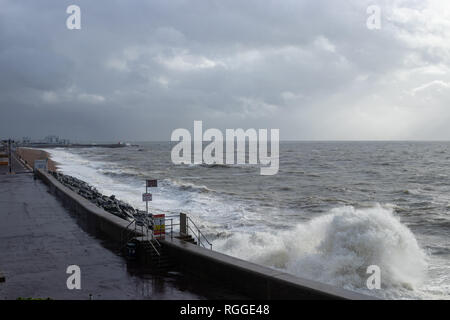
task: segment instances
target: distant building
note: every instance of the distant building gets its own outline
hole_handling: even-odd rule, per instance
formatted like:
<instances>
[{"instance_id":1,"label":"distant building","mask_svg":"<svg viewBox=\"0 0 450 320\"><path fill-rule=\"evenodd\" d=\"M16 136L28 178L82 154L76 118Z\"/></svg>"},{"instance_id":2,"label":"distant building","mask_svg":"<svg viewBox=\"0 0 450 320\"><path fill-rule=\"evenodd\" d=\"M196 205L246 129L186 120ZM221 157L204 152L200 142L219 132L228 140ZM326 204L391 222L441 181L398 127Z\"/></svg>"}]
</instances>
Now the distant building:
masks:
<instances>
[{"instance_id":1,"label":"distant building","mask_svg":"<svg viewBox=\"0 0 450 320\"><path fill-rule=\"evenodd\" d=\"M43 142L49 144L62 144L66 145L70 144L70 140L66 139L62 139L58 136L54 135L49 135L44 138Z\"/></svg>"},{"instance_id":2,"label":"distant building","mask_svg":"<svg viewBox=\"0 0 450 320\"><path fill-rule=\"evenodd\" d=\"M44 142L46 143L53 144L59 144L60 142L60 140L58 136L54 135L49 135L44 138Z\"/></svg>"},{"instance_id":3,"label":"distant building","mask_svg":"<svg viewBox=\"0 0 450 320\"><path fill-rule=\"evenodd\" d=\"M31 143L31 138L29 137L23 137L22 139L22 143L27 144Z\"/></svg>"}]
</instances>

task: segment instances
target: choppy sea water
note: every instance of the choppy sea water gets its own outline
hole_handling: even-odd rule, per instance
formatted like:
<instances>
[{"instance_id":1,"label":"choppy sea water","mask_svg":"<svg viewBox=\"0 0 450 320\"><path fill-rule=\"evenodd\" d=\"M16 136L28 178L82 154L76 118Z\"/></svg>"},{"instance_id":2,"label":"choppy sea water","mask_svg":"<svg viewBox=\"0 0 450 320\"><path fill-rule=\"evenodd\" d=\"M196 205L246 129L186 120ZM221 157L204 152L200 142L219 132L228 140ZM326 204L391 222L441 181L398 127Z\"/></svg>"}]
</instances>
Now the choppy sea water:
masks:
<instances>
[{"instance_id":1,"label":"choppy sea water","mask_svg":"<svg viewBox=\"0 0 450 320\"><path fill-rule=\"evenodd\" d=\"M215 250L290 273L383 298L396 299L450 299L450 142L280 142L280 169L276 176L261 176L258 165L209 166L205 165L173 165L170 158L171 144L167 142L153 142L117 149L92 148L76 149L52 149L48 150L62 172L84 180L106 195L112 194L138 208L145 209L140 195L145 189L145 178L159 179L159 187L153 190L152 212L186 212L190 214L212 242ZM369 265L378 265L381 270L381 290L368 290L366 286L366 270Z\"/></svg>"}]
</instances>

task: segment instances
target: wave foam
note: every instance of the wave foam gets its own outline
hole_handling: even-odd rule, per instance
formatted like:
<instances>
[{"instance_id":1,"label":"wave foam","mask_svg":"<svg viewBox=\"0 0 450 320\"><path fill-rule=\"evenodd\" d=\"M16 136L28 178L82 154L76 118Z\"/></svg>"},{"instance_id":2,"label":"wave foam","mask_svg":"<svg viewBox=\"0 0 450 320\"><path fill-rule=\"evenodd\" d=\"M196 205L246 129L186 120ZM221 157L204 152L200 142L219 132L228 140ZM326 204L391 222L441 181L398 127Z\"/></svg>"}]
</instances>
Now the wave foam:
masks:
<instances>
[{"instance_id":1,"label":"wave foam","mask_svg":"<svg viewBox=\"0 0 450 320\"><path fill-rule=\"evenodd\" d=\"M425 297L437 290L416 290L427 276L427 258L412 233L393 212L392 206L377 206L373 208L356 209L350 206L333 209L329 214L314 218L308 222L298 224L288 230L279 228L288 225L286 220L276 221L276 214L271 222L269 217L261 218L258 213L247 211L240 202L229 201L206 187L179 181L173 178L168 178L163 180L159 188L155 191L155 198L152 205L162 210L182 210L194 214L196 220L206 232L214 236L214 249L247 260L286 271L295 275L359 291L365 291L367 277L366 270L369 265L378 265L381 270L381 291L364 292L388 298L405 297L410 298ZM129 180L110 175L107 171L129 169L98 161L90 161L78 155L62 150L53 149L50 152L53 159L61 164L60 168L64 173L72 175L94 185L101 192L108 195L112 194L138 208L144 209L140 196L144 187L143 178L134 175L130 172ZM432 283L432 287L442 288L441 284ZM442 294L434 293L435 297L442 298Z\"/></svg>"},{"instance_id":2,"label":"wave foam","mask_svg":"<svg viewBox=\"0 0 450 320\"><path fill-rule=\"evenodd\" d=\"M419 286L426 275L427 266L426 255L419 246L413 234L393 213L392 209L379 206L373 208L357 209L350 206L333 209L329 214L315 218L306 223L298 224L293 230L283 231L278 233L256 232L249 234L235 234L230 238L216 241L215 247L229 254L258 263L277 268L283 269L290 273L303 277L355 290L364 289L369 275L365 273L369 265L378 265L381 270L381 281L382 289L399 288L405 290L413 290Z\"/></svg>"}]
</instances>

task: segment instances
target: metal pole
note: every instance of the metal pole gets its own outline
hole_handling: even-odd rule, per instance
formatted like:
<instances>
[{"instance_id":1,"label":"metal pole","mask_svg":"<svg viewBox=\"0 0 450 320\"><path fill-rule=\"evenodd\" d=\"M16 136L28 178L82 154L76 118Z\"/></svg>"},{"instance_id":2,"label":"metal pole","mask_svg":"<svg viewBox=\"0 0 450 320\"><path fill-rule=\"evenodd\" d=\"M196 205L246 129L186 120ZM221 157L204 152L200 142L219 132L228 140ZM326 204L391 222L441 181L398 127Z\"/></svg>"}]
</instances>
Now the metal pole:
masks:
<instances>
[{"instance_id":1,"label":"metal pole","mask_svg":"<svg viewBox=\"0 0 450 320\"><path fill-rule=\"evenodd\" d=\"M146 201L146 209L147 217L149 213L148 210L148 201ZM146 193L148 193L148 189L147 182L146 180Z\"/></svg>"},{"instance_id":2,"label":"metal pole","mask_svg":"<svg viewBox=\"0 0 450 320\"><path fill-rule=\"evenodd\" d=\"M8 142L8 157L9 171L10 175L12 173L12 169L11 154L11 139L9 139Z\"/></svg>"}]
</instances>

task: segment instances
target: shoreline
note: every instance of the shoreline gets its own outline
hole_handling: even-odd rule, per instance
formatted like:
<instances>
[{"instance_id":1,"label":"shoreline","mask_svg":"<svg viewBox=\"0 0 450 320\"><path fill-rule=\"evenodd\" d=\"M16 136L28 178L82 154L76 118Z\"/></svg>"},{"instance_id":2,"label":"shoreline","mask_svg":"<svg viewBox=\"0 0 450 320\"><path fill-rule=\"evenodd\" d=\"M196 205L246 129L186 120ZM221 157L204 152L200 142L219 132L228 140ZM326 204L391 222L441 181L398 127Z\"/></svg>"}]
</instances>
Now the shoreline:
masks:
<instances>
[{"instance_id":1,"label":"shoreline","mask_svg":"<svg viewBox=\"0 0 450 320\"><path fill-rule=\"evenodd\" d=\"M50 171L57 172L58 170L58 163L57 163L51 159L51 155L46 151L39 149L35 149L24 147L18 147L16 150L16 154L28 165L32 168L34 168L34 164L35 160L39 160L48 159L48 170Z\"/></svg>"},{"instance_id":2,"label":"shoreline","mask_svg":"<svg viewBox=\"0 0 450 320\"><path fill-rule=\"evenodd\" d=\"M121 218L127 221L130 221L134 219L143 220L147 219L145 212L133 207L129 204L115 197L115 195L109 195L101 194L95 187L84 181L72 176L61 173L58 169L58 163L52 160L50 153L44 150L23 148L18 148L16 152L25 163L33 168L34 166L34 161L40 159L48 159L48 170L51 175L61 183L87 200L111 214Z\"/></svg>"},{"instance_id":3,"label":"shoreline","mask_svg":"<svg viewBox=\"0 0 450 320\"><path fill-rule=\"evenodd\" d=\"M166 249L170 258L176 265L180 265L183 272L190 272L197 273L199 269L207 279L220 279L222 274L232 274L237 283L226 277L222 279L221 283L231 283L236 292L247 296L263 298L292 298L307 299L315 296L327 299L377 299L339 288L321 283L317 283L293 275L282 273L278 271L221 253L204 249L197 245L190 245L184 240L175 239L160 240ZM116 199L114 195L108 196L99 193L94 187L83 181L71 176L55 172L50 172L46 175L43 171L37 170L38 177L48 184L57 197L61 198L65 204L73 202L70 206L77 212L90 217L90 225L95 225L93 218L99 216L99 226L109 225L108 221L115 221L118 217L117 223L123 225L121 221L146 220L145 213L135 209L126 203ZM30 162L40 158L48 158L54 169L58 168L50 158L50 154L43 150L26 148L18 151ZM104 231L117 240L123 236L124 225L118 232L115 227L107 227ZM144 245L138 244L139 260L150 259L153 255L143 251ZM255 287L263 286L263 290L255 290L241 284L242 278L251 279ZM286 295L280 294L274 287L281 288L291 293ZM96 209L89 209L92 205L103 210L109 214L103 215ZM85 212L80 208L86 208ZM60 186L65 187L60 190ZM69 195L73 193L73 198ZM263 294L259 291L267 293Z\"/></svg>"},{"instance_id":4,"label":"shoreline","mask_svg":"<svg viewBox=\"0 0 450 320\"><path fill-rule=\"evenodd\" d=\"M72 176L61 173L58 169L58 163L52 160L49 152L39 149L32 149L20 147L16 151L17 156L27 165L33 170L35 160L48 159L48 172L56 179L65 186L78 194L98 207L113 215L128 221L136 219L141 220L147 220L147 213L136 208L127 203L116 198L115 195L109 195L101 194L95 187L84 181L76 178Z\"/></svg>"},{"instance_id":5,"label":"shoreline","mask_svg":"<svg viewBox=\"0 0 450 320\"><path fill-rule=\"evenodd\" d=\"M135 236L131 241L136 244L136 258L139 263L168 271L177 270L183 278L193 276L210 285L223 287L234 295L252 299L301 299L378 300L378 298L324 283L306 279L224 254L204 247L197 242L192 243L186 238L186 234L177 233L157 239L143 235L145 230L136 229L136 223L134 230L142 235ZM37 175L50 189L52 194L59 198L67 207L81 217L92 230L97 230L114 242L123 244L123 233L127 231L130 224L123 220L106 213L88 200L65 186L52 175L42 170L38 170Z\"/></svg>"},{"instance_id":6,"label":"shoreline","mask_svg":"<svg viewBox=\"0 0 450 320\"><path fill-rule=\"evenodd\" d=\"M180 299L202 300L209 299L245 300L249 297L228 287L222 283L209 281L188 273L181 273L175 259L168 258L165 254L157 261L140 247L142 261L135 258L127 259L123 244L133 238L143 235L130 225L129 217L122 217L106 210L109 205L113 210L119 208L122 212L134 209L112 196L108 197L98 194L85 182L57 172L47 172L47 170L35 170L35 174L11 175L2 176L0 198L7 217L0 226L0 249L7 256L14 257L0 263L0 299L10 300L30 297L38 299L45 297L52 299L87 299L94 296L96 300L109 299L159 299L163 300ZM75 261L84 271L82 290L65 290L67 265ZM50 158L50 153L41 150L23 149L14 154L13 158L24 165L26 156L27 168L38 159ZM90 191L93 197L89 200L86 196ZM57 168L53 160L52 169ZM104 206L99 206L99 202L104 202ZM158 286L153 285L158 280ZM171 259L167 263L164 259ZM20 237L21 241L15 241Z\"/></svg>"}]
</instances>

